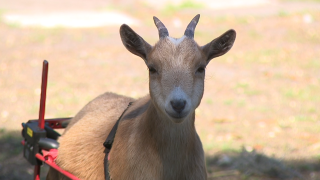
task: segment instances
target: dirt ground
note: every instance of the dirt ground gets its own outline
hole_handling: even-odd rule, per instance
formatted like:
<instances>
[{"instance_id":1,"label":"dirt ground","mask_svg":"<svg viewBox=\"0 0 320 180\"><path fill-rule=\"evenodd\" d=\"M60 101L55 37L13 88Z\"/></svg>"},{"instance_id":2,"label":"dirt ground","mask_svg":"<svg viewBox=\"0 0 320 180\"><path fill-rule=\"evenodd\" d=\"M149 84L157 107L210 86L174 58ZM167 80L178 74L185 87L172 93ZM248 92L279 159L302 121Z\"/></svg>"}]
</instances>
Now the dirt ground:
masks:
<instances>
[{"instance_id":1,"label":"dirt ground","mask_svg":"<svg viewBox=\"0 0 320 180\"><path fill-rule=\"evenodd\" d=\"M64 10L92 10L107 11L111 8L116 9L140 21L140 25L132 28L152 45L158 40L158 34L152 20L153 15L157 16L167 27L171 36L181 37L188 22L198 13L202 14L196 30L195 39L202 46L231 28L237 30L237 38L233 49L225 55L211 61L206 70L205 93L201 104L196 113L196 126L206 152L209 175L211 179L320 179L320 58L320 1L281 1L274 4L255 7L223 9L214 11L205 7L187 8L183 6L168 6L160 10L141 3L131 3L129 8L122 0L120 4L111 4L96 0L96 5L80 1L78 7L70 0L64 5L53 3L49 0L44 1L45 6L41 6L34 0L30 1L22 0L9 2L0 0L0 17L7 13L44 11ZM38 117L42 60L49 60L49 80L47 96L46 118L65 117L72 117L89 101L100 94L110 91L138 98L148 93L148 72L143 60L131 54L123 47L119 35L119 26L106 26L94 28L70 28L58 27L54 28L26 27L0 20L0 175L0 179L32 179L32 167L23 159L20 133L21 123ZM23 8L25 3L29 4L30 8Z\"/></svg>"}]
</instances>

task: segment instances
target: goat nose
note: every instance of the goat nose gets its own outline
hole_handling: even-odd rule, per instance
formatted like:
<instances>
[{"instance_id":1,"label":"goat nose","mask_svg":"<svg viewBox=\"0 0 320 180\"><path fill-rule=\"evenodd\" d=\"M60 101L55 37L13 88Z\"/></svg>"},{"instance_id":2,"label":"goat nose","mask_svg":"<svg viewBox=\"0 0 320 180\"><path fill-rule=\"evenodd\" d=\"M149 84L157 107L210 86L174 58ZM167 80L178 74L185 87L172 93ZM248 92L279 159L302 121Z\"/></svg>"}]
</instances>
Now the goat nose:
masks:
<instances>
[{"instance_id":1,"label":"goat nose","mask_svg":"<svg viewBox=\"0 0 320 180\"><path fill-rule=\"evenodd\" d=\"M177 99L179 100L171 100L170 102L172 107L176 112L180 114L183 110L185 108L186 102L186 101L182 99Z\"/></svg>"}]
</instances>

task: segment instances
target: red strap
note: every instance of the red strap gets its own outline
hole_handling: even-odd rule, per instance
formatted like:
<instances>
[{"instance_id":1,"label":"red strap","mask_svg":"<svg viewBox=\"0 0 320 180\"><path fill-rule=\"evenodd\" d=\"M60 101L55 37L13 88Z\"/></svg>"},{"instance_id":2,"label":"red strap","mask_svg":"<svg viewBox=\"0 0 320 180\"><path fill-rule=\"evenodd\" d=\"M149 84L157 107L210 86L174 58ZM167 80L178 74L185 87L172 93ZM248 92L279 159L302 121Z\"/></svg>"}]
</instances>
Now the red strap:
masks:
<instances>
[{"instance_id":1,"label":"red strap","mask_svg":"<svg viewBox=\"0 0 320 180\"><path fill-rule=\"evenodd\" d=\"M44 158L48 161L54 163L56 158L58 155L58 150L56 149L50 149L49 151L43 150L42 151Z\"/></svg>"}]
</instances>

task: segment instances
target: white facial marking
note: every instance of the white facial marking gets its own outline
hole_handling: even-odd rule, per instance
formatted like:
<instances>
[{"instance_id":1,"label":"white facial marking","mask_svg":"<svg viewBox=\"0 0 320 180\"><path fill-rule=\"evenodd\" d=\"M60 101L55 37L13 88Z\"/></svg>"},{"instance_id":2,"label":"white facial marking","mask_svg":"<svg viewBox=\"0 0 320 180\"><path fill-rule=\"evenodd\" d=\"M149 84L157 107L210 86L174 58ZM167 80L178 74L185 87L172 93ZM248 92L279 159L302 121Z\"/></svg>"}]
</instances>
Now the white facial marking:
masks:
<instances>
[{"instance_id":1,"label":"white facial marking","mask_svg":"<svg viewBox=\"0 0 320 180\"><path fill-rule=\"evenodd\" d=\"M173 45L178 46L186 37L184 34L181 38L177 39L167 36L169 37L167 37ZM171 62L173 62L173 66L178 67L182 67L184 63L184 59L181 57L179 57L173 61Z\"/></svg>"},{"instance_id":2,"label":"white facial marking","mask_svg":"<svg viewBox=\"0 0 320 180\"><path fill-rule=\"evenodd\" d=\"M186 36L184 34L181 38L177 39L173 38L168 36L168 38L173 44L177 46L179 44L184 40Z\"/></svg>"}]
</instances>

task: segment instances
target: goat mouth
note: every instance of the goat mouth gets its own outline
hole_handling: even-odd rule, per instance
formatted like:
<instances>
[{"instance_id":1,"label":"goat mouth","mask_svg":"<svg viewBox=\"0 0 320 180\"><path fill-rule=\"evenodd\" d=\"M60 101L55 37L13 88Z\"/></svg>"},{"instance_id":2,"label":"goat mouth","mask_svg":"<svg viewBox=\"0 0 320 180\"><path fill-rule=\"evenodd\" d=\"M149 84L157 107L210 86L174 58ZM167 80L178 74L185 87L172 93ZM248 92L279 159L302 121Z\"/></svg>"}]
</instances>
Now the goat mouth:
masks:
<instances>
[{"instance_id":1,"label":"goat mouth","mask_svg":"<svg viewBox=\"0 0 320 180\"><path fill-rule=\"evenodd\" d=\"M171 112L166 109L165 108L165 112L172 118L178 120L180 120L184 118L189 114L187 113L180 112L182 113Z\"/></svg>"}]
</instances>

